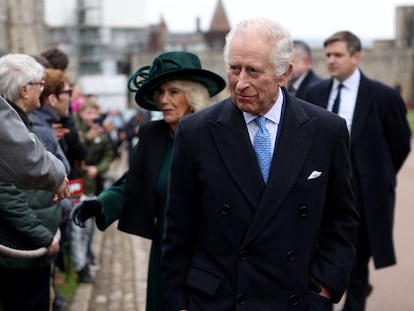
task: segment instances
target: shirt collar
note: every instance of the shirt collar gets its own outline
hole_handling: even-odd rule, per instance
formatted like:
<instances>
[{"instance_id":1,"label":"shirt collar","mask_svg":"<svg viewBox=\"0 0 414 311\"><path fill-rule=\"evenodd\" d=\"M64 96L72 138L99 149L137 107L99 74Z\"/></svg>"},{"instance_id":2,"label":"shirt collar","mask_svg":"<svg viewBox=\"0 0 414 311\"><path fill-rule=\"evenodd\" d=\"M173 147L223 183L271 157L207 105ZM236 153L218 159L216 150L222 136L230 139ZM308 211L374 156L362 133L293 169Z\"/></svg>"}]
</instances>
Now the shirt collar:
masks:
<instances>
[{"instance_id":1,"label":"shirt collar","mask_svg":"<svg viewBox=\"0 0 414 311\"><path fill-rule=\"evenodd\" d=\"M278 125L280 122L282 107L282 105L284 101L284 96L285 96L281 88L279 88L279 96L277 100L273 106L271 108L264 116L270 121ZM252 121L257 118L257 115L242 111L245 119L247 125L248 124Z\"/></svg>"},{"instance_id":2,"label":"shirt collar","mask_svg":"<svg viewBox=\"0 0 414 311\"><path fill-rule=\"evenodd\" d=\"M352 75L342 82L342 85L346 88L351 90L356 89L358 88L361 75L359 69L356 69L352 74ZM336 89L341 82L340 82L336 79L334 79L333 84L333 89Z\"/></svg>"},{"instance_id":3,"label":"shirt collar","mask_svg":"<svg viewBox=\"0 0 414 311\"><path fill-rule=\"evenodd\" d=\"M310 72L308 71L306 72L299 77L292 85L292 86L296 92L298 90L302 82L308 74Z\"/></svg>"}]
</instances>

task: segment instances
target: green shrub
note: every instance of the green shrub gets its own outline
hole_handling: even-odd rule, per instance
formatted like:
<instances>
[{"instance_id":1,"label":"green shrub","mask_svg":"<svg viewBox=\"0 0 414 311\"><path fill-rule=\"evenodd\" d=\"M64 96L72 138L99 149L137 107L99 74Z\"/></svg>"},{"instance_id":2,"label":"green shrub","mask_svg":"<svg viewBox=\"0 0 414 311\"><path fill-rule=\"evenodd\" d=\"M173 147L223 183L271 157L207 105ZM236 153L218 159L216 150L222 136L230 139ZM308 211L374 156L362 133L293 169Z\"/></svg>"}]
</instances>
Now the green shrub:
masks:
<instances>
[{"instance_id":1,"label":"green shrub","mask_svg":"<svg viewBox=\"0 0 414 311\"><path fill-rule=\"evenodd\" d=\"M73 301L72 300L75 294L78 283L77 282L77 275L73 264L71 260L66 255L65 258L65 269L68 271L61 271L61 270L57 268L55 272L56 276L60 279L64 281L63 285L56 284L55 287L56 291L65 298L69 301Z\"/></svg>"},{"instance_id":2,"label":"green shrub","mask_svg":"<svg viewBox=\"0 0 414 311\"><path fill-rule=\"evenodd\" d=\"M409 111L408 109L408 113L407 116L408 120L411 130L411 131L414 136L414 109L410 109Z\"/></svg>"}]
</instances>

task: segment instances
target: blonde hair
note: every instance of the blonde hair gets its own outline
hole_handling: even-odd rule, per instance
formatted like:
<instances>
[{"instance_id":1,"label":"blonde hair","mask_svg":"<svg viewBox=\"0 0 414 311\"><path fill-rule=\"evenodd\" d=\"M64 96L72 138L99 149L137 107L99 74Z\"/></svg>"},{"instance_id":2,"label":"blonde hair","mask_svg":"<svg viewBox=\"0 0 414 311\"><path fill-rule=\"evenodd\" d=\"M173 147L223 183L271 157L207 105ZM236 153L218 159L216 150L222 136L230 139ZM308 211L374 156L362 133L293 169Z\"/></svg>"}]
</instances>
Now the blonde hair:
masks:
<instances>
[{"instance_id":1,"label":"blonde hair","mask_svg":"<svg viewBox=\"0 0 414 311\"><path fill-rule=\"evenodd\" d=\"M79 107L79 108L77 111L78 114L84 111L89 108L92 108L97 110L100 111L100 106L96 98L94 97L88 97Z\"/></svg>"},{"instance_id":2,"label":"blonde hair","mask_svg":"<svg viewBox=\"0 0 414 311\"><path fill-rule=\"evenodd\" d=\"M201 83L189 80L172 80L168 82L178 89L182 90L185 94L186 97L193 112L199 111L209 106L213 102L211 102L207 88ZM158 98L155 96L156 92L154 92L154 100L155 104L159 107Z\"/></svg>"}]
</instances>

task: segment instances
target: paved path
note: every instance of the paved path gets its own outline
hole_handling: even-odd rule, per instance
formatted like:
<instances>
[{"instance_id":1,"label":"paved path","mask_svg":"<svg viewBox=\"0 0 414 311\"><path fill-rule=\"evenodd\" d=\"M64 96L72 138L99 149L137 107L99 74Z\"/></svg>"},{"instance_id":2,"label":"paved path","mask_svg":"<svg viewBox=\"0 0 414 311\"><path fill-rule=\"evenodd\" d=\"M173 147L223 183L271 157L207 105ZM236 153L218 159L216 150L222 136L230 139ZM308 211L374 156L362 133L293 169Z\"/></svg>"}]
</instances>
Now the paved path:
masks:
<instances>
[{"instance_id":1,"label":"paved path","mask_svg":"<svg viewBox=\"0 0 414 311\"><path fill-rule=\"evenodd\" d=\"M70 309L72 311L145 311L145 294L149 241L130 235L121 232L116 229L115 223L103 233L96 230L94 248L102 267L96 274L96 282L94 286L82 284L78 287L76 294ZM414 152L412 152L401 171L398 178L396 215L395 213L395 240L398 265L380 270L371 269L371 280L374 287L374 291L369 298L366 311L409 311L414 310L414 229L413 225L414 215ZM341 306L336 306L336 310Z\"/></svg>"}]
</instances>

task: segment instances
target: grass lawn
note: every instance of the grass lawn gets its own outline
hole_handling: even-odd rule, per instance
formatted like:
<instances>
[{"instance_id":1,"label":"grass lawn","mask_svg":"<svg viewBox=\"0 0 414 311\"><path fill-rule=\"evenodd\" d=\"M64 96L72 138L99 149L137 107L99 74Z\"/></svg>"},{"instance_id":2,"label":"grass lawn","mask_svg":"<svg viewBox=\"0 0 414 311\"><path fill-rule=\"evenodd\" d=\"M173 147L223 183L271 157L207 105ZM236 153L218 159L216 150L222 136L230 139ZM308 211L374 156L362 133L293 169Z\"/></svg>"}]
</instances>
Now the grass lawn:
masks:
<instances>
[{"instance_id":1,"label":"grass lawn","mask_svg":"<svg viewBox=\"0 0 414 311\"><path fill-rule=\"evenodd\" d=\"M69 301L73 299L78 284L77 281L77 275L75 271L75 269L71 261L67 256L65 259L67 268L68 270L67 272L63 272L58 269L56 269L56 277L61 280L63 284L55 284L55 287L59 294L61 295Z\"/></svg>"}]
</instances>

